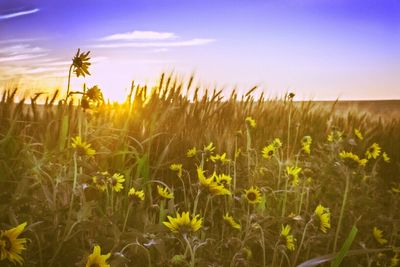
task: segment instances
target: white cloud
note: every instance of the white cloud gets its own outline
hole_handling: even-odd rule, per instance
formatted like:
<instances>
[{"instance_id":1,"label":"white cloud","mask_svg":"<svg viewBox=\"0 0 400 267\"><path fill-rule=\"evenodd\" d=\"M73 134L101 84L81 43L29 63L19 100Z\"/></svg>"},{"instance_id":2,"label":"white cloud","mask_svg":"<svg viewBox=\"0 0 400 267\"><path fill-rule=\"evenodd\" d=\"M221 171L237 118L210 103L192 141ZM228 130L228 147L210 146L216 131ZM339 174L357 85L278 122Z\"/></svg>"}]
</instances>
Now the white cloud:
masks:
<instances>
[{"instance_id":1,"label":"white cloud","mask_svg":"<svg viewBox=\"0 0 400 267\"><path fill-rule=\"evenodd\" d=\"M141 42L119 43L101 44L89 46L91 47L100 48L144 48L151 47L158 48L175 47L179 47L196 46L205 45L210 43L215 42L215 39L207 39L195 38L197 39L185 40L187 41L167 42Z\"/></svg>"},{"instance_id":2,"label":"white cloud","mask_svg":"<svg viewBox=\"0 0 400 267\"><path fill-rule=\"evenodd\" d=\"M28 44L17 44L19 45L14 45L0 48L0 53L10 55L23 54L38 53L43 52L46 50L40 47L34 47Z\"/></svg>"},{"instance_id":3,"label":"white cloud","mask_svg":"<svg viewBox=\"0 0 400 267\"><path fill-rule=\"evenodd\" d=\"M132 40L160 40L173 39L178 37L174 33L168 32L145 31L131 31L133 32L119 33L103 37L99 40L106 41L119 41L123 40L127 41Z\"/></svg>"},{"instance_id":4,"label":"white cloud","mask_svg":"<svg viewBox=\"0 0 400 267\"><path fill-rule=\"evenodd\" d=\"M22 54L20 55L16 55L4 57L0 57L0 62L4 62L15 61L26 60L41 57L48 55L46 54Z\"/></svg>"},{"instance_id":5,"label":"white cloud","mask_svg":"<svg viewBox=\"0 0 400 267\"><path fill-rule=\"evenodd\" d=\"M17 12L7 14L3 15L0 15L0 20L3 20L12 18L25 15L32 14L37 12L41 9L36 8L34 9L28 10Z\"/></svg>"}]
</instances>

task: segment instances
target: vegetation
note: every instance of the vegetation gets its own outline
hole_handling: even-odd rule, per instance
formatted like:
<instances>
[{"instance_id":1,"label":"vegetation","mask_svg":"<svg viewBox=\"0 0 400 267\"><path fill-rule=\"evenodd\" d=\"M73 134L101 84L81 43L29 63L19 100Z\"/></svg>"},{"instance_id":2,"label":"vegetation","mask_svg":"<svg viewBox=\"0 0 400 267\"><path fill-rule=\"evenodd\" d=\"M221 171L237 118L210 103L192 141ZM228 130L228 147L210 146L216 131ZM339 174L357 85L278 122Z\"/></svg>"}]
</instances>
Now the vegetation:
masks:
<instances>
[{"instance_id":1,"label":"vegetation","mask_svg":"<svg viewBox=\"0 0 400 267\"><path fill-rule=\"evenodd\" d=\"M55 104L58 91L42 105L37 104L40 95L31 98L29 105L14 100L18 90L4 91L0 105L0 211L0 265L53 266L312 266L319 264L353 266L398 266L400 255L400 163L400 120L396 118L377 118L371 115L350 113L337 115L334 104L330 110L310 102L294 103L295 94L287 94L281 99L253 99L254 88L239 98L235 91L224 101L221 90L211 92L192 87L192 79L186 82L162 74L158 86L151 88L132 84L131 92L123 104L104 103L99 87L84 88L82 92L68 92L67 97ZM90 60L86 52L82 60Z\"/></svg>"}]
</instances>

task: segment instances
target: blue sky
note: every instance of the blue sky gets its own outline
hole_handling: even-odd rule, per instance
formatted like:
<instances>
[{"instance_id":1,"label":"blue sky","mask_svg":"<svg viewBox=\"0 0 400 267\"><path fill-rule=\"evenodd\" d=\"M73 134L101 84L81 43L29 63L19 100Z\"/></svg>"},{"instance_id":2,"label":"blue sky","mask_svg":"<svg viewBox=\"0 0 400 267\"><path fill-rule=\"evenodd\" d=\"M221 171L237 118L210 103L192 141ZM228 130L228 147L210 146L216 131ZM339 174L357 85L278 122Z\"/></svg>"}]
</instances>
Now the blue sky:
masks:
<instances>
[{"instance_id":1,"label":"blue sky","mask_svg":"<svg viewBox=\"0 0 400 267\"><path fill-rule=\"evenodd\" d=\"M78 87L85 81L89 86L97 84L104 90L106 97L117 100L122 100L132 80L142 83L154 83L162 71L173 71L185 78L195 71L198 83L204 86L231 88L235 86L244 91L256 84L268 95L280 95L287 91L294 91L300 99L400 99L400 2L395 0L346 0L328 1L324 0L208 1L151 0L135 1L89 0L39 1L1 0L0 5L0 89L15 83L26 89L64 88L69 61L79 47L82 51L90 50L93 58L92 77L73 79L73 86Z\"/></svg>"}]
</instances>

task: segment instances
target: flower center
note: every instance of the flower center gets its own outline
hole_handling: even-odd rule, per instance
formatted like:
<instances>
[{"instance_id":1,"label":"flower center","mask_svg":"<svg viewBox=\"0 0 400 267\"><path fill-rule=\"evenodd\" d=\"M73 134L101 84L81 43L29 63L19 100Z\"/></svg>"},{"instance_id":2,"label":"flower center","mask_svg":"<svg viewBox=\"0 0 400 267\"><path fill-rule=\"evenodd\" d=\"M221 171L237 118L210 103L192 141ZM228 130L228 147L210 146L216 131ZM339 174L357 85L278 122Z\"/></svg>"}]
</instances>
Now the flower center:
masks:
<instances>
[{"instance_id":1,"label":"flower center","mask_svg":"<svg viewBox=\"0 0 400 267\"><path fill-rule=\"evenodd\" d=\"M247 196L248 200L253 201L255 201L257 199L257 195L253 192L249 192L248 194L247 192Z\"/></svg>"},{"instance_id":2,"label":"flower center","mask_svg":"<svg viewBox=\"0 0 400 267\"><path fill-rule=\"evenodd\" d=\"M3 236L2 239L3 240L5 244L4 246L5 250L10 251L12 247L12 244L10 240L7 236Z\"/></svg>"}]
</instances>

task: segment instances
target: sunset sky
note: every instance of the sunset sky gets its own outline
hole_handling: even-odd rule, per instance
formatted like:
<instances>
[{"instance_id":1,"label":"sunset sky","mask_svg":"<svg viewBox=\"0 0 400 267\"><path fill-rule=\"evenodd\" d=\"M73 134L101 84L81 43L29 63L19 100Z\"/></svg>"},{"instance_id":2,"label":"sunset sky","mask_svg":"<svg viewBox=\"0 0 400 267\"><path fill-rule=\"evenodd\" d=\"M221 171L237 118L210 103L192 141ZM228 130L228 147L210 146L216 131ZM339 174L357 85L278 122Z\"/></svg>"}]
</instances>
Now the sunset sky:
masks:
<instances>
[{"instance_id":1,"label":"sunset sky","mask_svg":"<svg viewBox=\"0 0 400 267\"><path fill-rule=\"evenodd\" d=\"M244 92L256 84L268 95L276 96L288 91L294 91L299 99L400 99L400 0L339 0L335 1L317 0L241 0L204 0L200 1L154 0L126 1L98 0L0 0L0 89L16 85L24 89L39 90L65 88L69 64L78 47L83 51L90 50L92 56L91 77L73 79L73 84L76 89L85 81L89 87L98 84L103 90L106 97L112 100L123 100L132 80L142 84L155 82L163 71L176 73L185 78L195 73L198 85L230 89L236 86Z\"/></svg>"}]
</instances>

